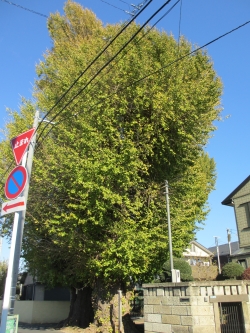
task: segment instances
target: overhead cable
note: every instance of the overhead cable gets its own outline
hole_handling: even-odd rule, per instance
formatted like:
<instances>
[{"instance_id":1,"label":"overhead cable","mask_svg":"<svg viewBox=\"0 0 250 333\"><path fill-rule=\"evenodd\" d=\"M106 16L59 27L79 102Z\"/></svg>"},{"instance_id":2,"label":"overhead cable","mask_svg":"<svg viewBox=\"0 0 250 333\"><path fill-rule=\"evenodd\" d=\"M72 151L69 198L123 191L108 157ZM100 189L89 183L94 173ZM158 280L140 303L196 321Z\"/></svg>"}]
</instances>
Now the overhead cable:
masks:
<instances>
[{"instance_id":1,"label":"overhead cable","mask_svg":"<svg viewBox=\"0 0 250 333\"><path fill-rule=\"evenodd\" d=\"M180 37L181 31L181 26L182 12L182 0L181 0L180 7L179 21L179 25L178 38L178 54L179 52Z\"/></svg>"},{"instance_id":2,"label":"overhead cable","mask_svg":"<svg viewBox=\"0 0 250 333\"><path fill-rule=\"evenodd\" d=\"M163 66L159 69L148 74L136 80L125 86L117 89L117 91L112 93L105 97L105 100L115 95L119 92L124 90L144 80L153 75L157 74L162 71L162 70L175 64L181 61L185 58L193 54L207 46L230 34L235 31L241 28L250 23L250 21L248 21L243 24L214 39L200 47L182 56L167 64ZM99 101L94 105L92 106L91 110L97 105L101 102ZM50 130L43 139L45 139L51 131L52 130ZM77 104L76 102L74 106Z\"/></svg>"},{"instance_id":3,"label":"overhead cable","mask_svg":"<svg viewBox=\"0 0 250 333\"><path fill-rule=\"evenodd\" d=\"M129 22L122 27L119 31L108 43L97 55L90 63L80 74L74 81L70 86L61 96L53 106L46 114L42 119L42 121L48 116L61 101L69 92L73 87L79 80L87 71L100 57L108 48L123 32L138 16L142 13L153 0L148 0L150 1L147 1L144 7L134 16L132 18ZM47 126L46 125L42 131L43 132ZM41 135L43 133L40 133L40 137ZM38 129L40 125L41 124L39 124Z\"/></svg>"},{"instance_id":4,"label":"overhead cable","mask_svg":"<svg viewBox=\"0 0 250 333\"><path fill-rule=\"evenodd\" d=\"M117 9L126 13L127 13L127 12L119 7L116 6L106 1L102 0L100 0L100 1L109 5Z\"/></svg>"},{"instance_id":5,"label":"overhead cable","mask_svg":"<svg viewBox=\"0 0 250 333\"><path fill-rule=\"evenodd\" d=\"M94 75L84 86L84 87L79 90L76 95L73 96L60 111L53 116L51 120L52 121L61 113L62 113L65 108L70 104L71 104L73 100L79 96L89 85L112 61L128 46L131 42L142 30L148 23L151 19L159 13L171 0L167 0L158 10L154 12L151 16L137 31L120 49L114 56L97 71ZM37 139L38 142L41 136L46 126L45 126L41 133L39 135Z\"/></svg>"},{"instance_id":6,"label":"overhead cable","mask_svg":"<svg viewBox=\"0 0 250 333\"><path fill-rule=\"evenodd\" d=\"M48 18L48 16L43 14L27 8L20 5L14 3L7 0L0 0L7 3L11 5L13 5L20 8L30 12L34 14L36 14L43 17Z\"/></svg>"},{"instance_id":7,"label":"overhead cable","mask_svg":"<svg viewBox=\"0 0 250 333\"><path fill-rule=\"evenodd\" d=\"M155 26L165 17L169 14L172 10L181 0L177 0L175 4L163 15L150 27L143 36L136 41L135 40L135 45L137 45L142 39L146 37ZM109 68L107 72L102 75L101 80L103 77L103 76L110 72L113 68L114 69L117 64L132 48L130 48L113 64L113 66ZM93 89L100 81L99 79L91 88L91 89L86 92L83 97ZM48 135L52 130L53 128L52 128L48 131ZM63 118L63 119L58 122L61 123L65 118ZM72 106L74 107L77 103L77 102ZM47 137L47 134L46 133L45 138ZM65 117L67 118L69 117Z\"/></svg>"},{"instance_id":8,"label":"overhead cable","mask_svg":"<svg viewBox=\"0 0 250 333\"><path fill-rule=\"evenodd\" d=\"M122 0L119 0L119 1L124 3L128 5L131 5L127 2Z\"/></svg>"},{"instance_id":9,"label":"overhead cable","mask_svg":"<svg viewBox=\"0 0 250 333\"><path fill-rule=\"evenodd\" d=\"M237 30L250 23L250 21L248 21L243 24L222 35L216 38L200 47L178 58L170 63L163 66L159 69L153 72L152 72L145 76L133 82L129 85L126 88L138 83L143 80L147 78L152 75L154 75L160 72L164 69L178 62L191 55L209 45L228 35Z\"/></svg>"},{"instance_id":10,"label":"overhead cable","mask_svg":"<svg viewBox=\"0 0 250 333\"><path fill-rule=\"evenodd\" d=\"M121 91L133 85L138 83L152 75L154 75L166 68L178 62L191 55L205 47L212 44L213 43L226 36L241 28L250 23L250 21L248 21L243 24L237 27L214 39L200 47L175 60L174 61L163 66L159 69L157 71L151 72L147 75L139 79L134 81L130 84L125 86L125 87L119 89L119 91ZM0 182L2 183L5 176L10 168L12 164L8 167L8 169L3 176ZM105 99L109 98L118 93L116 92L113 93L108 95ZM43 139L43 140L47 137L50 132L50 130L45 136ZM101 102L99 101L92 107L93 110L94 106L95 106Z\"/></svg>"}]
</instances>

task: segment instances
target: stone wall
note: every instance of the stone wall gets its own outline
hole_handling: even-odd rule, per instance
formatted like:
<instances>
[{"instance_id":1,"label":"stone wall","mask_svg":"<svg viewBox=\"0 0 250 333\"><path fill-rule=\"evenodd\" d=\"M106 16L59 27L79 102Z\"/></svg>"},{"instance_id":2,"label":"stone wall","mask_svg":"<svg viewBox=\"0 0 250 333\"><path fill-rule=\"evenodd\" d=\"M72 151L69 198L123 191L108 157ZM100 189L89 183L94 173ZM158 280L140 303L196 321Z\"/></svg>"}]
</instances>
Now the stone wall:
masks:
<instances>
[{"instance_id":1,"label":"stone wall","mask_svg":"<svg viewBox=\"0 0 250 333\"><path fill-rule=\"evenodd\" d=\"M214 281L179 283L167 283L143 284L144 292L144 321L145 333L220 333L220 322L218 302L242 302L245 321L245 325L246 333L250 332L249 317L250 309L249 296L249 289L250 281L243 281L230 280L218 282Z\"/></svg>"}]
</instances>

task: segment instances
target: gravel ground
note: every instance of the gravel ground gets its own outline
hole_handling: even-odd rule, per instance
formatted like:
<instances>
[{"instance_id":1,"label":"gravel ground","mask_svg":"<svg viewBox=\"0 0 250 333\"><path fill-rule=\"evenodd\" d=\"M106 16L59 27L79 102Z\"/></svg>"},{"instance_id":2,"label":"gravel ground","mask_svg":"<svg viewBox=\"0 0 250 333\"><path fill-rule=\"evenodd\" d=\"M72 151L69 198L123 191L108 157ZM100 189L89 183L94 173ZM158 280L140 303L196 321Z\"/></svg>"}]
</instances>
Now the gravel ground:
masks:
<instances>
[{"instance_id":1,"label":"gravel ground","mask_svg":"<svg viewBox=\"0 0 250 333\"><path fill-rule=\"evenodd\" d=\"M93 333L96 331L90 328L89 328L85 330L82 329L77 327L69 327L71 326L60 328L58 323L52 324L28 324L20 322L18 324L18 333L36 333L36 331L39 331L39 333L87 333ZM140 317L136 317L138 318L132 318L139 332L144 332L144 318Z\"/></svg>"},{"instance_id":2,"label":"gravel ground","mask_svg":"<svg viewBox=\"0 0 250 333\"><path fill-rule=\"evenodd\" d=\"M19 322L18 325L18 333L27 333L37 331L44 332L48 333L53 332L55 333L55 330L59 331L58 327L58 324L28 324ZM60 332L62 333L63 331L62 329Z\"/></svg>"}]
</instances>

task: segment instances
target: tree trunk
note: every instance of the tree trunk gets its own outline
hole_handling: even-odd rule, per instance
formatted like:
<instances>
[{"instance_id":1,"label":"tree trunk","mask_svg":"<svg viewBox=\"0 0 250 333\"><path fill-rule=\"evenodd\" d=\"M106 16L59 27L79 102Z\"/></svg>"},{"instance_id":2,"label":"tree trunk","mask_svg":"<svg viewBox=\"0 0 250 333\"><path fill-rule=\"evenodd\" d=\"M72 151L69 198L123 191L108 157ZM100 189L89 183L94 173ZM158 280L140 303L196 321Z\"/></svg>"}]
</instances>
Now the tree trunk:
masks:
<instances>
[{"instance_id":1,"label":"tree trunk","mask_svg":"<svg viewBox=\"0 0 250 333\"><path fill-rule=\"evenodd\" d=\"M97 331L102 333L140 333L131 319L129 314L130 308L129 301L131 297L132 292L127 292L123 289L122 304L122 326L120 332L118 330L118 289L120 289L118 284L105 288L99 280L94 289L92 294L93 304L95 314L94 323L97 327Z\"/></svg>"},{"instance_id":2,"label":"tree trunk","mask_svg":"<svg viewBox=\"0 0 250 333\"><path fill-rule=\"evenodd\" d=\"M101 333L118 333L118 293L119 285L115 285L106 289L101 282L99 280L93 290L89 286L78 290L71 288L71 301L70 310L68 318L64 323L64 326L77 326L82 328L86 328L86 333L92 333L96 332ZM132 293L123 291L122 302L122 325L120 333L140 333L131 319L129 313L130 308L129 301Z\"/></svg>"},{"instance_id":3,"label":"tree trunk","mask_svg":"<svg viewBox=\"0 0 250 333\"><path fill-rule=\"evenodd\" d=\"M92 293L92 289L89 287L85 287L80 289L71 288L71 302L69 316L66 322L67 325L73 326L77 326L82 328L86 328L93 322L94 318L94 313L92 305L92 298L91 300Z\"/></svg>"}]
</instances>

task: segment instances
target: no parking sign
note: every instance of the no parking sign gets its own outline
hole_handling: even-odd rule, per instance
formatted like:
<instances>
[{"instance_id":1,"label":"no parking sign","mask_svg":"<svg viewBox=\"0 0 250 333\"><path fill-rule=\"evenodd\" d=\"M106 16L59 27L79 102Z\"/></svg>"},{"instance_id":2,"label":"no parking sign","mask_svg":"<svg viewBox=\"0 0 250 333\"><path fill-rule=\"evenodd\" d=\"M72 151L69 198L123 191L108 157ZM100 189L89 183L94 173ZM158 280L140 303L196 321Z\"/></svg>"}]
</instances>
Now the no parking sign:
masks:
<instances>
[{"instance_id":1,"label":"no parking sign","mask_svg":"<svg viewBox=\"0 0 250 333\"><path fill-rule=\"evenodd\" d=\"M11 200L17 198L23 191L25 187L27 180L28 176L26 168L22 166L16 166L12 171L8 177L6 182L5 185L5 194L7 198Z\"/></svg>"}]
</instances>

